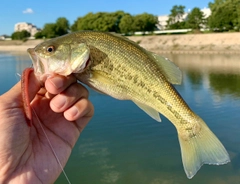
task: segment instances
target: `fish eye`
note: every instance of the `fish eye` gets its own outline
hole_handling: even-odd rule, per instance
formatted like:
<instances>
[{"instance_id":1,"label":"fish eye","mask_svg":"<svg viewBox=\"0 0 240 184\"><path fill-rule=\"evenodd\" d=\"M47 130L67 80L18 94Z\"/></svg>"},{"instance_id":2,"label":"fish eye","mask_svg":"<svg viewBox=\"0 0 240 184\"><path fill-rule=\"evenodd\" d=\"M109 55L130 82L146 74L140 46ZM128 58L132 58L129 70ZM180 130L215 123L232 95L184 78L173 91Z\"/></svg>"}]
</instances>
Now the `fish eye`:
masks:
<instances>
[{"instance_id":1,"label":"fish eye","mask_svg":"<svg viewBox=\"0 0 240 184\"><path fill-rule=\"evenodd\" d=\"M47 50L46 48L47 52L51 53L54 52L55 48L54 50L54 46L49 46L48 48L47 46Z\"/></svg>"}]
</instances>

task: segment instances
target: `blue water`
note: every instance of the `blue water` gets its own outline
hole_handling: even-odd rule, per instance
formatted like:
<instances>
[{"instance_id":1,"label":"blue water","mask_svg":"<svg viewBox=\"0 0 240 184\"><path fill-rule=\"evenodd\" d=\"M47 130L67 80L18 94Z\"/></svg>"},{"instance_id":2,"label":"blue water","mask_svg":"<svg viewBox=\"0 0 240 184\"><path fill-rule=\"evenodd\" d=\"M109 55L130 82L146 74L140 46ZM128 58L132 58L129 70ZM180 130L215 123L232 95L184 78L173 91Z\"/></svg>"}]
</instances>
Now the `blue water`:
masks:
<instances>
[{"instance_id":1,"label":"blue water","mask_svg":"<svg viewBox=\"0 0 240 184\"><path fill-rule=\"evenodd\" d=\"M99 94L90 89L90 99L95 107L95 115L80 137L65 168L66 173L72 183L95 184L117 183L118 184L211 184L240 184L240 115L239 111L240 107L240 64L238 55L190 55L185 54L180 55L165 55L178 64L183 72L183 84L175 87L193 110L204 120L225 146L229 153L232 162L223 166L203 166L194 178L190 180L185 176L181 160L180 149L175 128L167 119L161 116L162 122L158 123L149 117L134 104L129 101L119 101L107 96ZM4 93L12 87L15 83L19 81L19 76L24 68L28 67L32 64L27 55L0 54L0 94ZM58 184L68 183L62 174L56 182Z\"/></svg>"}]
</instances>

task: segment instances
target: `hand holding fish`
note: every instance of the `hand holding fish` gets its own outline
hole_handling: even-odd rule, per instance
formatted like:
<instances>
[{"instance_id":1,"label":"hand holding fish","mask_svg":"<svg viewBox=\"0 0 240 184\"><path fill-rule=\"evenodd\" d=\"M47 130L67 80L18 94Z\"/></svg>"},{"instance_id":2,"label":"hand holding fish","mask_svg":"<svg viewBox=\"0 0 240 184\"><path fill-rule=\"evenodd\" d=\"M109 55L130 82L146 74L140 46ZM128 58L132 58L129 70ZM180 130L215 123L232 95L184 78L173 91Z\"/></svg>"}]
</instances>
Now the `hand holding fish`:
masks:
<instances>
[{"instance_id":1,"label":"hand holding fish","mask_svg":"<svg viewBox=\"0 0 240 184\"><path fill-rule=\"evenodd\" d=\"M31 107L35 113L32 114L31 128L27 125L23 108L23 101L21 95L21 85L19 81L13 88L0 97L0 166L0 183L53 183L62 171L54 155L47 139L41 127L42 126L59 158L61 165L65 165L70 155L71 151L81 132L85 127L93 115L93 107L88 98L88 91L82 85L77 83L75 77L71 76L66 77L57 75L49 78L45 81L45 88L41 87L39 82L32 71L29 76L28 86Z\"/></svg>"}]
</instances>

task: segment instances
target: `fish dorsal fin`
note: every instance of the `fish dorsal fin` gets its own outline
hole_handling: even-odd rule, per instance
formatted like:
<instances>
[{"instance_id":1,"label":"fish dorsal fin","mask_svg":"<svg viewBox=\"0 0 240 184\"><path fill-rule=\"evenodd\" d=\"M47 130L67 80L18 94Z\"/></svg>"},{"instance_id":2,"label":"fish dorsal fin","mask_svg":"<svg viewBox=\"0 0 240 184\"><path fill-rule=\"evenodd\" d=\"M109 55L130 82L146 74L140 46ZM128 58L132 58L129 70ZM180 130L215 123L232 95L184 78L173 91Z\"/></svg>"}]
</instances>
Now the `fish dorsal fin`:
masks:
<instances>
[{"instance_id":1,"label":"fish dorsal fin","mask_svg":"<svg viewBox=\"0 0 240 184\"><path fill-rule=\"evenodd\" d=\"M151 52L149 52L155 59L158 66L161 67L162 71L164 75L171 84L181 84L182 80L182 73L180 69L171 61L167 58L163 57Z\"/></svg>"},{"instance_id":2,"label":"fish dorsal fin","mask_svg":"<svg viewBox=\"0 0 240 184\"><path fill-rule=\"evenodd\" d=\"M161 118L160 117L159 112L158 112L152 108L139 102L133 101L137 106L145 112L151 117L156 120L156 121L161 122Z\"/></svg>"}]
</instances>

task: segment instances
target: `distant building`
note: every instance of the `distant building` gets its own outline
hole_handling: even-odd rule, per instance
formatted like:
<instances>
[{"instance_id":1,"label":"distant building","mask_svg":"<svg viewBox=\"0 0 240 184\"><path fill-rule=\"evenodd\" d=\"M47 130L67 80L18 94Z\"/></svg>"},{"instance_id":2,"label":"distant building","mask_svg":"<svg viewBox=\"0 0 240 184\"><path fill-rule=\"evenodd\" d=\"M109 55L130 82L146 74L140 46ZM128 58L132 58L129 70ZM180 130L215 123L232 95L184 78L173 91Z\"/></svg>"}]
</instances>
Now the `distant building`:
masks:
<instances>
[{"instance_id":1,"label":"distant building","mask_svg":"<svg viewBox=\"0 0 240 184\"><path fill-rule=\"evenodd\" d=\"M169 15L164 15L162 16L158 16L158 22L157 26L159 30L165 30L167 25L167 21L169 17L167 16Z\"/></svg>"},{"instance_id":2,"label":"distant building","mask_svg":"<svg viewBox=\"0 0 240 184\"><path fill-rule=\"evenodd\" d=\"M14 29L15 32L20 31L26 30L27 31L31 34L31 37L33 37L36 33L40 31L41 30L34 25L30 23L22 22L19 23L15 24Z\"/></svg>"},{"instance_id":3,"label":"distant building","mask_svg":"<svg viewBox=\"0 0 240 184\"><path fill-rule=\"evenodd\" d=\"M11 37L7 35L0 35L0 40L7 40L11 39Z\"/></svg>"},{"instance_id":4,"label":"distant building","mask_svg":"<svg viewBox=\"0 0 240 184\"><path fill-rule=\"evenodd\" d=\"M159 30L165 30L167 25L167 21L169 18L169 16L168 15L164 15L162 16L158 16L158 20L159 22L157 26ZM205 17L206 18L210 16L211 14L211 10L208 8L204 8L200 10L203 12L203 13ZM186 13L185 13L182 18L183 19L179 20L181 22L187 19L187 17L189 13L190 12Z\"/></svg>"}]
</instances>

